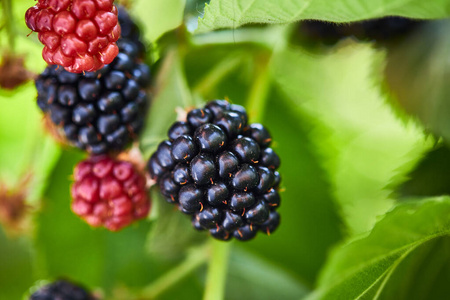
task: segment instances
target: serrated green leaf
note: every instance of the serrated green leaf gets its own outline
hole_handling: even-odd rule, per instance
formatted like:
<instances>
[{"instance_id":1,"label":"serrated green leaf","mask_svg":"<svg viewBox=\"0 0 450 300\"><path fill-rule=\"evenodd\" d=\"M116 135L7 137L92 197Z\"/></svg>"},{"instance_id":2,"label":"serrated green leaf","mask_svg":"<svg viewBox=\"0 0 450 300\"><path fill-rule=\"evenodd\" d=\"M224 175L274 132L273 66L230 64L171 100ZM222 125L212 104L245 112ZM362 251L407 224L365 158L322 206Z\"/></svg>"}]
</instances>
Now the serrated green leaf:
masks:
<instances>
[{"instance_id":1,"label":"serrated green leaf","mask_svg":"<svg viewBox=\"0 0 450 300\"><path fill-rule=\"evenodd\" d=\"M450 16L450 2L447 0L434 0L425 2L421 0L394 0L390 1L380 0L369 1L363 0L337 0L333 1L321 0L299 0L295 1L287 0L232 0L228 1L218 0L213 0L205 7L204 16L199 21L199 32L204 32L224 28L235 28L250 23L259 23L284 24L306 19L314 19L338 22L347 22L392 15L396 15L414 18L444 18Z\"/></svg>"},{"instance_id":2,"label":"serrated green leaf","mask_svg":"<svg viewBox=\"0 0 450 300\"><path fill-rule=\"evenodd\" d=\"M166 32L175 28L182 24L186 0L137 0L133 2L132 10L138 18L144 29L144 34L147 39L152 42L156 41L158 38Z\"/></svg>"},{"instance_id":3,"label":"serrated green leaf","mask_svg":"<svg viewBox=\"0 0 450 300\"><path fill-rule=\"evenodd\" d=\"M406 203L398 206L377 223L371 232L365 237L351 242L335 249L326 265L320 278L317 290L306 299L331 299L335 300L344 299L412 299L407 297L397 297L391 298L387 295L410 295L409 289L414 288L415 277L427 278L422 284L427 285L435 280L432 274L441 270L442 264L438 263L434 268L424 268L428 274L409 273L398 273L397 268L405 270L418 264L429 255L428 251L437 251L436 254L441 253L440 249L431 244L442 238L448 239L450 235L450 198L446 197L425 199L419 202ZM450 290L446 282L443 286L439 286L440 292L445 291L447 295ZM440 255L441 263L448 263L449 255ZM426 297L414 297L414 299L431 299ZM404 279L408 279L411 284L405 284ZM427 251L423 251L423 247L427 247ZM397 291L392 291L393 287Z\"/></svg>"},{"instance_id":4,"label":"serrated green leaf","mask_svg":"<svg viewBox=\"0 0 450 300\"><path fill-rule=\"evenodd\" d=\"M400 168L402 173L407 172L406 163L412 168L415 163L431 145L431 141L426 141L422 129L412 122L406 124L398 119L387 103L386 97L381 94L380 81L381 67L383 63L383 52L375 50L366 45L349 44L328 55L318 55L292 49L281 51L274 59L274 77L277 83L287 95L286 99L294 111L298 111L311 118L313 129L310 134L319 152L324 158L324 167L329 171L333 184L335 197L338 202L350 233L360 233L370 229L377 217L390 208L393 202L390 198L391 189L386 187L391 184L391 180L398 177Z\"/></svg>"}]
</instances>

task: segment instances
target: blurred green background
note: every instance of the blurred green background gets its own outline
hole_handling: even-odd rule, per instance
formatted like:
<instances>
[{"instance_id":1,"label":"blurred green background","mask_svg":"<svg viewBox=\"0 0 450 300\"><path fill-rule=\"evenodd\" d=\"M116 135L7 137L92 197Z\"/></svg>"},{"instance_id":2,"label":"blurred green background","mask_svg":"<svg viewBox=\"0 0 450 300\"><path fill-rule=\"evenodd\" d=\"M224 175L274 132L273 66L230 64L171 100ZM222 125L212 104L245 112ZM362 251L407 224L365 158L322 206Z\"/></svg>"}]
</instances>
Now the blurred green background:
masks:
<instances>
[{"instance_id":1,"label":"blurred green background","mask_svg":"<svg viewBox=\"0 0 450 300\"><path fill-rule=\"evenodd\" d=\"M189 220L159 197L157 188L152 188L153 208L150 217L117 233L91 228L70 211L70 178L75 164L86 157L82 152L57 146L42 127L42 117L35 102L36 92L32 81L12 91L0 90L0 184L12 193L25 193L25 215L18 229L2 218L8 193L0 193L0 288L0 300L21 299L33 285L63 277L78 282L110 299L281 299L447 299L450 291L450 199L444 196L450 192L448 173L450 154L446 141L450 134L450 89L450 20L427 22L406 38L387 44L346 38L331 46L299 39L298 23L281 24L314 16L320 19L347 21L357 20L364 9L366 18L395 14L414 17L441 18L449 15L450 1L431 1L427 8L416 1L404 1L396 7L384 6L379 0L366 7L359 0L335 1L341 8L339 18L331 17L324 1L309 6L294 19L290 16L267 16L271 1L211 1L208 11L204 11L204 1L162 0L129 1L131 12L138 20L152 49L147 60L153 62L154 85L152 89L153 101L146 128L141 138L141 149L147 160L176 117L175 107L194 107L209 99L224 99L246 106L251 120L264 123L274 137L274 148L282 159L281 171L283 190L280 210L282 224L271 237L262 234L250 242L215 242L192 228ZM15 20L3 19L2 23L14 22L15 45L10 45L5 27L0 32L0 54L10 51L25 56L26 67L37 74L45 68L36 34L28 35L22 16L33 1L12 1ZM247 19L259 23L281 23L277 25L250 25L234 29ZM285 11L299 9L283 0L276 7ZM202 33L195 32L198 20L204 14ZM208 32L207 28L229 28ZM31 179L25 186L23 181L28 175Z\"/></svg>"}]
</instances>

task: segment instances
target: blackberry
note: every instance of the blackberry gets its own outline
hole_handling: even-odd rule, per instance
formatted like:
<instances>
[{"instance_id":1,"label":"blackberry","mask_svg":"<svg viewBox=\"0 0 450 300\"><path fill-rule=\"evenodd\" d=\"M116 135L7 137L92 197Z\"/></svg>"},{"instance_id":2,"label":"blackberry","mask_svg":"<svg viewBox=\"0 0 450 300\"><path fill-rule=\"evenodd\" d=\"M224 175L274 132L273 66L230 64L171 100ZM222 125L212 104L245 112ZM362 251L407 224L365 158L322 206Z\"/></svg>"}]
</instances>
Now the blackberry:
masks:
<instances>
[{"instance_id":1,"label":"blackberry","mask_svg":"<svg viewBox=\"0 0 450 300\"><path fill-rule=\"evenodd\" d=\"M131 17L124 6L118 5L118 20L121 27L121 39L117 42L119 47L125 52L129 54L133 54L138 56L141 58L145 57L146 48L144 44L142 43L141 32L139 27ZM134 44L133 48L128 45L124 45L123 40L126 40Z\"/></svg>"},{"instance_id":2,"label":"blackberry","mask_svg":"<svg viewBox=\"0 0 450 300\"><path fill-rule=\"evenodd\" d=\"M44 286L35 292L30 296L29 300L95 300L95 298L87 291L83 288L67 281L63 280L58 280L58 281Z\"/></svg>"},{"instance_id":3,"label":"blackberry","mask_svg":"<svg viewBox=\"0 0 450 300\"><path fill-rule=\"evenodd\" d=\"M50 66L37 78L35 83L38 93L37 103L40 108L51 120L58 129L61 135L65 137L70 144L94 154L99 154L111 151L121 151L137 136L143 127L148 103L146 88L149 84L150 76L150 70L145 64L139 63L133 57L121 52L112 63L97 71L83 74L77 74L71 73L57 66Z\"/></svg>"},{"instance_id":4,"label":"blackberry","mask_svg":"<svg viewBox=\"0 0 450 300\"><path fill-rule=\"evenodd\" d=\"M157 181L163 195L169 203L176 204L181 211L192 217L192 224L195 229L207 231L216 239L227 240L234 238L241 240L250 240L260 231L269 234L278 228L280 218L276 210L280 206L279 186L281 178L277 170L281 162L278 156L270 147L272 139L267 129L262 124L247 124L248 119L245 109L238 105L230 105L225 99L208 102L203 108L190 110L187 115L187 120L174 123L168 131L168 140L163 141L148 161L148 170L151 178Z\"/></svg>"},{"instance_id":5,"label":"blackberry","mask_svg":"<svg viewBox=\"0 0 450 300\"><path fill-rule=\"evenodd\" d=\"M71 193L73 198L72 205L73 212L79 216L92 226L97 227L103 226L112 231L117 231L135 221L146 217L150 209L150 201L147 195L145 177L137 171L131 163L123 161L116 160L104 155L99 156L95 156L78 164L75 169L74 174L74 182Z\"/></svg>"}]
</instances>

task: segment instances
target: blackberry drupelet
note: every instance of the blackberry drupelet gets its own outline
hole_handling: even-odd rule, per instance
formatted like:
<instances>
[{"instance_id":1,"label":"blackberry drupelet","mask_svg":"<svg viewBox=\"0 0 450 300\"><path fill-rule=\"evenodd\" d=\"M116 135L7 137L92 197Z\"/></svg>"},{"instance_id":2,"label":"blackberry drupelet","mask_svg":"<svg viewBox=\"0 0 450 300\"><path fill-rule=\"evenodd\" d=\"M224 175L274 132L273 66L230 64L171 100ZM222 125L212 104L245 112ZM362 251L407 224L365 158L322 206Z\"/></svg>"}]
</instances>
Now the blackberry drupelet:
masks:
<instances>
[{"instance_id":1,"label":"blackberry drupelet","mask_svg":"<svg viewBox=\"0 0 450 300\"><path fill-rule=\"evenodd\" d=\"M71 73L58 66L50 66L37 78L35 83L38 93L37 103L40 108L51 120L58 129L60 135L66 138L70 144L94 154L98 154L113 151L121 151L134 139L143 127L145 117L148 106L148 102L146 89L150 82L150 70L148 66L139 62L133 57L121 51L113 62L98 71L82 74ZM123 44L133 48L137 47L132 43L124 40Z\"/></svg>"},{"instance_id":2,"label":"blackberry drupelet","mask_svg":"<svg viewBox=\"0 0 450 300\"><path fill-rule=\"evenodd\" d=\"M85 289L81 287L64 280L58 280L58 281L44 286L35 292L30 296L29 300L94 300L95 298L88 293Z\"/></svg>"},{"instance_id":3,"label":"blackberry drupelet","mask_svg":"<svg viewBox=\"0 0 450 300\"><path fill-rule=\"evenodd\" d=\"M83 219L89 224L94 227L99 227L103 226L109 230L113 231L117 231L128 225L136 220L144 218L148 215L151 205L149 198L146 191L146 180L144 175L137 171L131 163L113 159L105 155L91 157L87 160L80 162L76 167L74 173L74 183L72 187L72 208L73 212Z\"/></svg>"},{"instance_id":4,"label":"blackberry drupelet","mask_svg":"<svg viewBox=\"0 0 450 300\"><path fill-rule=\"evenodd\" d=\"M216 239L229 240L233 237L242 241L251 239L260 231L269 234L276 230L280 222L280 216L276 210L280 204L280 197L278 192L281 176L276 170L280 164L280 159L271 147L271 135L262 124L247 124L247 115L244 108L238 105L230 105L225 99L208 102L204 108L191 110L187 115L187 121L174 123L168 131L169 139L162 142L148 162L148 170L151 178L157 181L163 195L169 203L176 204L182 212L192 216L192 224L195 229L208 231Z\"/></svg>"},{"instance_id":5,"label":"blackberry drupelet","mask_svg":"<svg viewBox=\"0 0 450 300\"><path fill-rule=\"evenodd\" d=\"M142 41L140 28L139 27L130 16L125 7L118 5L118 20L120 24L121 28L121 37L117 42L122 51L126 50L126 46L123 41L128 41L134 44L136 48L137 54L142 59L145 55L146 48Z\"/></svg>"}]
</instances>

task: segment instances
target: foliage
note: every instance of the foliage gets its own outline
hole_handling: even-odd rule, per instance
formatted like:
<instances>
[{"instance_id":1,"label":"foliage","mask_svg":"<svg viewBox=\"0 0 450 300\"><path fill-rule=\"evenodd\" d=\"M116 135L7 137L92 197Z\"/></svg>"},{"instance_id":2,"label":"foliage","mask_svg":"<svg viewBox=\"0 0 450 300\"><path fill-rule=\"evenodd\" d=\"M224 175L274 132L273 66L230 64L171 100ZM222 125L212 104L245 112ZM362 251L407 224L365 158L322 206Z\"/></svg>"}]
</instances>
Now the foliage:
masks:
<instances>
[{"instance_id":1,"label":"foliage","mask_svg":"<svg viewBox=\"0 0 450 300\"><path fill-rule=\"evenodd\" d=\"M42 119L35 102L36 90L31 82L11 91L0 90L0 183L12 189L29 173L33 179L27 186L28 221L30 225L20 232L11 232L5 224L0 229L0 299L19 299L38 281L66 277L103 293L107 299L211 299L444 299L449 292L450 268L450 207L448 171L449 158L448 91L450 26L447 20L431 22L406 39L382 46L373 42L363 42L350 38L330 47L320 46L312 48L297 40L298 20L311 19L345 22L389 15L431 19L447 17L450 13L450 0L421 1L303 0L212 0L206 7L204 1L183 0L130 0L131 13L139 19L152 51L146 61L153 61L154 86L150 89L154 100L139 144L145 159L150 156L181 109L197 106L207 100L227 98L247 107L251 121L265 123L273 135L275 149L282 159L282 226L270 237L261 235L249 243L221 243L193 230L188 219L162 200L156 187L152 188L153 209L148 219L116 233L90 228L70 211L70 179L75 163L84 158L83 153L57 145L42 127ZM0 31L0 54L7 50L25 54L27 68L37 73L45 68L35 34L29 37L22 16L31 2L3 0L13 5L13 14L0 22L15 22ZM250 25L236 28L249 23L276 23L281 25ZM14 44L9 43L11 29L16 35Z\"/></svg>"}]
</instances>

